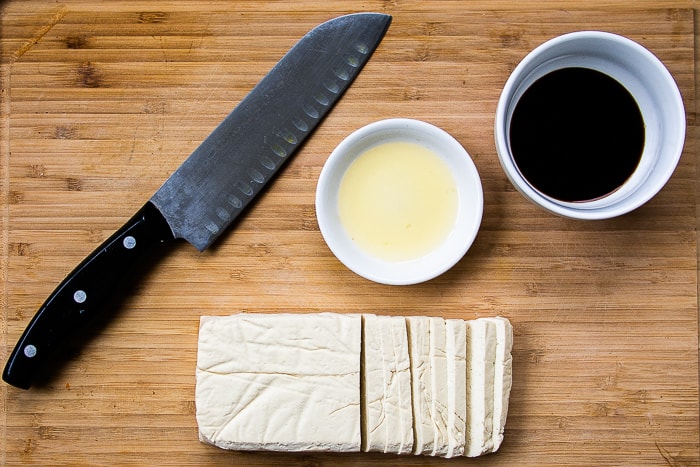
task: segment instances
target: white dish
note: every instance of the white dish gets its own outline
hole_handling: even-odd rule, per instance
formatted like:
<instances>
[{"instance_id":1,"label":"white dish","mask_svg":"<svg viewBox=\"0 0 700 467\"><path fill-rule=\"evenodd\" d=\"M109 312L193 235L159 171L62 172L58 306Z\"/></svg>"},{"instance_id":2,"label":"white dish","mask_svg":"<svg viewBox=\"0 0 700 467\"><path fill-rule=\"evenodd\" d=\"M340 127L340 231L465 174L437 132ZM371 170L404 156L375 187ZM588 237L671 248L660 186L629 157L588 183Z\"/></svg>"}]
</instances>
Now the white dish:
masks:
<instances>
[{"instance_id":1,"label":"white dish","mask_svg":"<svg viewBox=\"0 0 700 467\"><path fill-rule=\"evenodd\" d=\"M495 141L500 163L510 181L527 199L549 211L562 216L579 219L606 219L625 214L643 205L659 192L670 178L678 163L684 146L686 125L685 112L682 97L673 77L660 60L640 44L619 35L598 31L577 31L553 38L533 49L516 67L505 84L498 103L495 121ZM527 88L547 73L566 67L582 67L597 70L614 78L626 88L638 103L645 125L645 144L638 167L626 182L610 194L590 201L566 202L548 196L533 187L518 169L511 152L509 132L511 119L518 101Z\"/></svg>"},{"instance_id":2,"label":"white dish","mask_svg":"<svg viewBox=\"0 0 700 467\"><path fill-rule=\"evenodd\" d=\"M425 122L409 119L389 119L376 122L359 129L342 141L330 155L321 172L316 191L316 213L321 233L328 246L337 258L348 268L359 275L375 282L392 285L407 285L427 281L447 271L461 259L475 240L481 222L483 210L483 191L478 171L466 150L451 136L443 130ZM342 179L352 162L369 149L387 142L406 142L421 145L439 156L447 166L454 177L457 190L457 208L456 219L444 242L428 253L415 259L396 261L381 259L366 252L353 241L342 224L338 208L338 192Z\"/></svg>"}]
</instances>

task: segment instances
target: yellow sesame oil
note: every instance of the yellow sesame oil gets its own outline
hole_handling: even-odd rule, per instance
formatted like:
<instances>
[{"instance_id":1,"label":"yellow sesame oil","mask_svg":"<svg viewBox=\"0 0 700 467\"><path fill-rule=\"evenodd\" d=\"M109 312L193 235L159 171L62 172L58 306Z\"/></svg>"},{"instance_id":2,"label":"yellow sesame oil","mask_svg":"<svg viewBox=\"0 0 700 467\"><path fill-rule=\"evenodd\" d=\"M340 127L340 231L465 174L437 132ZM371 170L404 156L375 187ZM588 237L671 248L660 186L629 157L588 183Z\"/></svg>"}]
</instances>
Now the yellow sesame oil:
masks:
<instances>
[{"instance_id":1,"label":"yellow sesame oil","mask_svg":"<svg viewBox=\"0 0 700 467\"><path fill-rule=\"evenodd\" d=\"M380 259L391 261L407 261L423 256L435 249L447 238L455 223L459 201L455 180L446 162L431 150L418 144L407 142L389 142L371 148L356 158L345 173L339 187L338 208L342 224L353 241L365 252Z\"/></svg>"}]
</instances>

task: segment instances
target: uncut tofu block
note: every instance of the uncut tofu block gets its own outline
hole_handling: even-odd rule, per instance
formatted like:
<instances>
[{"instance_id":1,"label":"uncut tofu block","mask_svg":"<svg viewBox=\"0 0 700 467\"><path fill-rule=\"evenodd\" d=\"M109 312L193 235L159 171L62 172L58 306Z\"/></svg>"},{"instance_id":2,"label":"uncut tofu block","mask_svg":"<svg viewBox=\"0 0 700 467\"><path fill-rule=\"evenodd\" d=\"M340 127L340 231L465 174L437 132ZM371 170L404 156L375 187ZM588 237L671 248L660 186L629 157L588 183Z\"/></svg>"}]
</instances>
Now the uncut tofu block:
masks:
<instances>
[{"instance_id":1,"label":"uncut tofu block","mask_svg":"<svg viewBox=\"0 0 700 467\"><path fill-rule=\"evenodd\" d=\"M200 321L195 398L200 440L225 449L288 451L359 451L361 442L360 415L360 371L361 315L319 313L315 314L242 314L218 317L202 317Z\"/></svg>"},{"instance_id":2,"label":"uncut tofu block","mask_svg":"<svg viewBox=\"0 0 700 467\"><path fill-rule=\"evenodd\" d=\"M410 369L405 321L403 317L364 314L363 319L363 333L362 378L364 391L363 398L363 451L369 451L400 454L410 453L413 445L413 434Z\"/></svg>"}]
</instances>

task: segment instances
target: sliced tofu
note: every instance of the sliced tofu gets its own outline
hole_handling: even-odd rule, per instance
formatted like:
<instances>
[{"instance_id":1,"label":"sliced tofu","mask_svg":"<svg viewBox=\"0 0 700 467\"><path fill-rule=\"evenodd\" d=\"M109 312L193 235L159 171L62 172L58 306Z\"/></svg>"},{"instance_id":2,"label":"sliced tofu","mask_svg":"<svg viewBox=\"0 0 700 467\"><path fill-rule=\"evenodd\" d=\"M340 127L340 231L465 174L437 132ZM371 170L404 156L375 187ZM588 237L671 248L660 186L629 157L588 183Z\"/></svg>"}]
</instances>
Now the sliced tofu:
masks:
<instances>
[{"instance_id":1,"label":"sliced tofu","mask_svg":"<svg viewBox=\"0 0 700 467\"><path fill-rule=\"evenodd\" d=\"M411 316L406 318L411 372L414 444L413 453L417 455L424 454L432 455L435 435L434 425L431 414L432 406L432 384L430 354L430 323L428 317L419 317Z\"/></svg>"},{"instance_id":2,"label":"sliced tofu","mask_svg":"<svg viewBox=\"0 0 700 467\"><path fill-rule=\"evenodd\" d=\"M360 371L361 315L321 313L300 315L286 314L243 314L221 317L202 317L200 321L195 396L197 421L201 440L225 449L291 451L359 451L361 439L360 420Z\"/></svg>"},{"instance_id":3,"label":"sliced tofu","mask_svg":"<svg viewBox=\"0 0 700 467\"><path fill-rule=\"evenodd\" d=\"M362 335L363 342L362 363L362 451L367 451L400 454L410 453L413 445L413 422L411 398L410 364L406 326L404 317L379 316L365 313L362 317L363 324Z\"/></svg>"},{"instance_id":4,"label":"sliced tofu","mask_svg":"<svg viewBox=\"0 0 700 467\"><path fill-rule=\"evenodd\" d=\"M413 447L413 418L411 398L411 377L406 322L403 316L380 316L383 350L385 370L384 374L386 410L391 416L387 418L387 443L385 452L399 454L411 454Z\"/></svg>"},{"instance_id":5,"label":"sliced tofu","mask_svg":"<svg viewBox=\"0 0 700 467\"><path fill-rule=\"evenodd\" d=\"M493 412L492 442L493 444L491 453L497 451L500 447L503 441L509 403L509 398L512 385L512 358L513 332L511 323L505 318L502 317L484 318L493 323L496 329L496 351L494 371L494 394L493 399L494 403Z\"/></svg>"},{"instance_id":6,"label":"sliced tofu","mask_svg":"<svg viewBox=\"0 0 700 467\"><path fill-rule=\"evenodd\" d=\"M391 416L387 411L385 405L385 375L386 369L384 361L381 326L379 317L372 314L363 314L362 319L362 429L362 451L385 452L387 441L387 418Z\"/></svg>"},{"instance_id":7,"label":"sliced tofu","mask_svg":"<svg viewBox=\"0 0 700 467\"><path fill-rule=\"evenodd\" d=\"M418 454L447 457L478 456L498 450L503 440L512 382L512 358L513 332L509 320L499 317L473 320L349 314L318 313L314 314L241 314L223 317L202 317L200 323L195 398L200 440L226 449L249 450L355 452L360 450L399 454Z\"/></svg>"},{"instance_id":8,"label":"sliced tofu","mask_svg":"<svg viewBox=\"0 0 700 467\"><path fill-rule=\"evenodd\" d=\"M445 457L463 456L465 447L466 425L467 416L466 395L467 367L467 349L466 324L464 320L458 319L445 319L446 330L448 409L447 431L448 435L448 449Z\"/></svg>"},{"instance_id":9,"label":"sliced tofu","mask_svg":"<svg viewBox=\"0 0 700 467\"><path fill-rule=\"evenodd\" d=\"M448 398L450 384L455 382L448 380L448 358L446 348L446 330L444 318L430 317L429 322L430 358L431 397L430 404L430 413L433 426L433 449L429 454L435 456L446 456L449 448L448 423L449 414L448 410L449 396Z\"/></svg>"},{"instance_id":10,"label":"sliced tofu","mask_svg":"<svg viewBox=\"0 0 700 467\"><path fill-rule=\"evenodd\" d=\"M464 455L471 457L479 456L492 451L493 443L494 378L496 351L496 325L487 319L467 320L467 384L466 388L467 404L467 429Z\"/></svg>"}]
</instances>

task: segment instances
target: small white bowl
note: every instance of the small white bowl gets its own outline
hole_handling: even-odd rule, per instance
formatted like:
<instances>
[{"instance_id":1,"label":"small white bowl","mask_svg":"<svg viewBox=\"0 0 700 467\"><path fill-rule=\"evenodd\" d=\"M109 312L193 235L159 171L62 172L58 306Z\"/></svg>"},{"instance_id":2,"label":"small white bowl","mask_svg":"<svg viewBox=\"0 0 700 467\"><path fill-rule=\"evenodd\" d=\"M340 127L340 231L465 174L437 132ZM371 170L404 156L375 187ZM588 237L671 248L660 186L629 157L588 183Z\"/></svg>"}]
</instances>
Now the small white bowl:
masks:
<instances>
[{"instance_id":1,"label":"small white bowl","mask_svg":"<svg viewBox=\"0 0 700 467\"><path fill-rule=\"evenodd\" d=\"M662 62L642 45L622 36L600 31L577 31L552 38L532 50L514 69L503 88L497 107L495 122L495 141L499 160L509 180L527 199L553 213L566 217L585 220L606 219L626 214L647 202L663 188L676 168L684 147L686 124L683 100L674 78ZM627 181L610 194L588 201L567 202L555 199L539 191L522 175L512 155L510 141L510 124L514 110L521 96L535 81L552 71L569 67L582 67L597 70L614 78L626 88L636 100L645 124L645 142L639 165Z\"/></svg>"},{"instance_id":2,"label":"small white bowl","mask_svg":"<svg viewBox=\"0 0 700 467\"><path fill-rule=\"evenodd\" d=\"M483 191L478 171L466 150L451 136L443 130L425 122L409 119L389 119L376 122L359 129L342 141L330 155L321 172L316 189L316 213L321 233L329 248L343 264L358 275L376 282L391 285L408 285L427 281L447 271L459 261L469 249L476 237L481 222L483 210ZM338 191L345 172L355 159L372 147L389 142L407 142L421 145L441 157L453 175L457 191L458 205L455 223L443 243L422 257L403 261L392 261L378 258L364 251L350 237L341 222L338 207Z\"/></svg>"}]
</instances>

